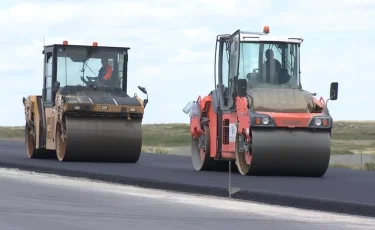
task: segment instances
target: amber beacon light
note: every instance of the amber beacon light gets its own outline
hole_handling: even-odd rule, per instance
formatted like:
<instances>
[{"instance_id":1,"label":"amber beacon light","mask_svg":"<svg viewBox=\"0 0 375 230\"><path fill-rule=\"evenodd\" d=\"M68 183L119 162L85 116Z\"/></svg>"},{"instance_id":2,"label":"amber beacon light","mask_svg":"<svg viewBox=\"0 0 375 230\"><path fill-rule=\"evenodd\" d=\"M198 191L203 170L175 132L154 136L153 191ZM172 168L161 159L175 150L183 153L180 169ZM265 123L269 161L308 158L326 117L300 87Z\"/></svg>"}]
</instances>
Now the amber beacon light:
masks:
<instances>
[{"instance_id":1,"label":"amber beacon light","mask_svg":"<svg viewBox=\"0 0 375 230\"><path fill-rule=\"evenodd\" d=\"M264 33L268 34L269 32L269 26L264 26L263 31Z\"/></svg>"}]
</instances>

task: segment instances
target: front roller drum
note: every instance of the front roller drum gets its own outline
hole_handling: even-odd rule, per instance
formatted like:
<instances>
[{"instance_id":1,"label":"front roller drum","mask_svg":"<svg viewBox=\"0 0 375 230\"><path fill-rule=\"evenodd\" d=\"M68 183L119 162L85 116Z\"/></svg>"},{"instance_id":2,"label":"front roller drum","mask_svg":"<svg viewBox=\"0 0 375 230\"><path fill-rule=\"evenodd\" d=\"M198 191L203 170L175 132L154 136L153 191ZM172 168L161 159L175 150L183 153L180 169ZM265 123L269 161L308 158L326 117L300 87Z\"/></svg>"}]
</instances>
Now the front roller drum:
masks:
<instances>
[{"instance_id":1,"label":"front roller drum","mask_svg":"<svg viewBox=\"0 0 375 230\"><path fill-rule=\"evenodd\" d=\"M311 177L322 177L326 172L328 168L330 159L330 134L328 130L289 129L283 129L253 129L251 133L252 139L248 152L238 152L239 146L236 147L236 156L237 166L241 174L246 175L292 176ZM237 144L240 139L237 135Z\"/></svg>"},{"instance_id":2,"label":"front roller drum","mask_svg":"<svg viewBox=\"0 0 375 230\"><path fill-rule=\"evenodd\" d=\"M136 163L139 159L141 153L142 143L142 128L140 120L127 120L123 118L103 117L66 117L66 138L64 142L61 137L61 127L58 125L56 132L56 147L57 157L59 161L76 161L99 162L121 162Z\"/></svg>"}]
</instances>

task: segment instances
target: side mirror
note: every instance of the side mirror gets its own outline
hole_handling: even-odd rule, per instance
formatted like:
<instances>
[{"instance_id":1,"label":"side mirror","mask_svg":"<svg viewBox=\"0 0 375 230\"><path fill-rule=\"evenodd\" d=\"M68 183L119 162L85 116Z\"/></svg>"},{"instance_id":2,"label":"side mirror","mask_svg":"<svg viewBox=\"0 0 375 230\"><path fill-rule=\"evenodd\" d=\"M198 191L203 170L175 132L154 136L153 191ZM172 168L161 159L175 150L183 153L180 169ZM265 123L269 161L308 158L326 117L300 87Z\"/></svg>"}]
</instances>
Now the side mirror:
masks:
<instances>
[{"instance_id":1,"label":"side mirror","mask_svg":"<svg viewBox=\"0 0 375 230\"><path fill-rule=\"evenodd\" d=\"M144 87L138 86L138 89L145 94L147 94L147 91Z\"/></svg>"},{"instance_id":2,"label":"side mirror","mask_svg":"<svg viewBox=\"0 0 375 230\"><path fill-rule=\"evenodd\" d=\"M56 81L53 85L53 91L56 93L58 90L60 86L60 82L58 81Z\"/></svg>"},{"instance_id":3,"label":"side mirror","mask_svg":"<svg viewBox=\"0 0 375 230\"><path fill-rule=\"evenodd\" d=\"M237 84L237 95L240 97L246 97L247 93L247 79L238 79Z\"/></svg>"},{"instance_id":4,"label":"side mirror","mask_svg":"<svg viewBox=\"0 0 375 230\"><path fill-rule=\"evenodd\" d=\"M146 108L146 106L148 103L148 99L145 99L143 100L144 108Z\"/></svg>"},{"instance_id":5,"label":"side mirror","mask_svg":"<svg viewBox=\"0 0 375 230\"><path fill-rule=\"evenodd\" d=\"M145 87L138 86L138 89L142 92L147 95L147 98L145 99L144 100L144 107L145 109L148 102L148 97L147 90L146 91Z\"/></svg>"},{"instance_id":6,"label":"side mirror","mask_svg":"<svg viewBox=\"0 0 375 230\"><path fill-rule=\"evenodd\" d=\"M338 96L338 82L332 82L330 88L330 100L337 100Z\"/></svg>"}]
</instances>

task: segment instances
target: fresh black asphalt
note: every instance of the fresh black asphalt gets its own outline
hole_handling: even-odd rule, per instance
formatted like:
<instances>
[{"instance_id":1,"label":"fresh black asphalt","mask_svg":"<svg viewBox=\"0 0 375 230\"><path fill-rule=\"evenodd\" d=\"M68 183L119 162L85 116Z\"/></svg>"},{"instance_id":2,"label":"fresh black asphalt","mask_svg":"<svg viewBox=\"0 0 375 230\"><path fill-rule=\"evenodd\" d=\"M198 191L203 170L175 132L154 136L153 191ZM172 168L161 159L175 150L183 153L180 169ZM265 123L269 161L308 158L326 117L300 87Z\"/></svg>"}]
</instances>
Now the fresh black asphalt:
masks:
<instances>
[{"instance_id":1,"label":"fresh black asphalt","mask_svg":"<svg viewBox=\"0 0 375 230\"><path fill-rule=\"evenodd\" d=\"M146 187L221 196L228 196L228 172L196 172L193 168L190 158L185 156L160 155L156 154L142 154L139 162L135 164L102 163L59 162L55 160L45 160L27 159L23 142L9 141L0 141L0 166L78 177L83 177ZM231 173L232 187L240 187L241 191L233 195L232 198L242 199L287 206L369 216L375 217L375 172L330 168L323 178L281 177L267 177L243 176L237 173Z\"/></svg>"}]
</instances>

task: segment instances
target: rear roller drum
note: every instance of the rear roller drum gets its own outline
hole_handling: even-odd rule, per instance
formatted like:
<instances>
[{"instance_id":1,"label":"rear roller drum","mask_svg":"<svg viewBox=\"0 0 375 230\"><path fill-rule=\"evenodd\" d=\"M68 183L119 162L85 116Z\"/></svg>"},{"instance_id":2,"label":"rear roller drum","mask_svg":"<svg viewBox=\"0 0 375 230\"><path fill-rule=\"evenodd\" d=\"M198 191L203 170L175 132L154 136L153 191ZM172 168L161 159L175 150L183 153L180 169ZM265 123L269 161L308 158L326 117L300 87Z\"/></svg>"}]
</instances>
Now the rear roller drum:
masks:
<instances>
[{"instance_id":1,"label":"rear roller drum","mask_svg":"<svg viewBox=\"0 0 375 230\"><path fill-rule=\"evenodd\" d=\"M31 131L32 131L26 122L25 127L25 141L27 157L31 159L52 159L56 158L55 152L51 150L41 149L36 149L36 139L32 136Z\"/></svg>"},{"instance_id":2,"label":"rear roller drum","mask_svg":"<svg viewBox=\"0 0 375 230\"><path fill-rule=\"evenodd\" d=\"M218 161L213 159L215 158L210 157L210 131L208 126L204 126L203 129L205 133L201 135L198 139L192 138L191 141L191 159L194 167L196 171L217 171L228 170L228 162L226 161Z\"/></svg>"},{"instance_id":3,"label":"rear roller drum","mask_svg":"<svg viewBox=\"0 0 375 230\"><path fill-rule=\"evenodd\" d=\"M65 161L66 148L67 144L67 139L63 140L62 135L61 127L59 123L56 128L56 138L55 136L56 144L56 155L58 160L61 161Z\"/></svg>"},{"instance_id":4,"label":"rear roller drum","mask_svg":"<svg viewBox=\"0 0 375 230\"><path fill-rule=\"evenodd\" d=\"M61 136L62 133L60 125L57 126L56 135L56 141L57 157L59 161L77 161L100 162L117 162L136 163L140 157L142 145L142 129L140 120L127 120L123 118L95 117L66 117L66 137L64 141Z\"/></svg>"},{"instance_id":5,"label":"rear roller drum","mask_svg":"<svg viewBox=\"0 0 375 230\"><path fill-rule=\"evenodd\" d=\"M236 164L239 172L243 175L248 175L250 171L251 162L252 158L252 148L251 150L252 139L250 135L250 143L247 145L245 145L245 138L244 136L237 133L236 138L235 148L236 158Z\"/></svg>"},{"instance_id":6,"label":"rear roller drum","mask_svg":"<svg viewBox=\"0 0 375 230\"><path fill-rule=\"evenodd\" d=\"M246 151L240 151L240 147L243 142L240 136L237 137L236 144L236 162L239 172L243 175L258 175L281 176L321 177L325 174L329 166L330 154L330 134L328 130L310 130L284 129L281 128L277 129L259 129L251 131L252 141Z\"/></svg>"}]
</instances>

